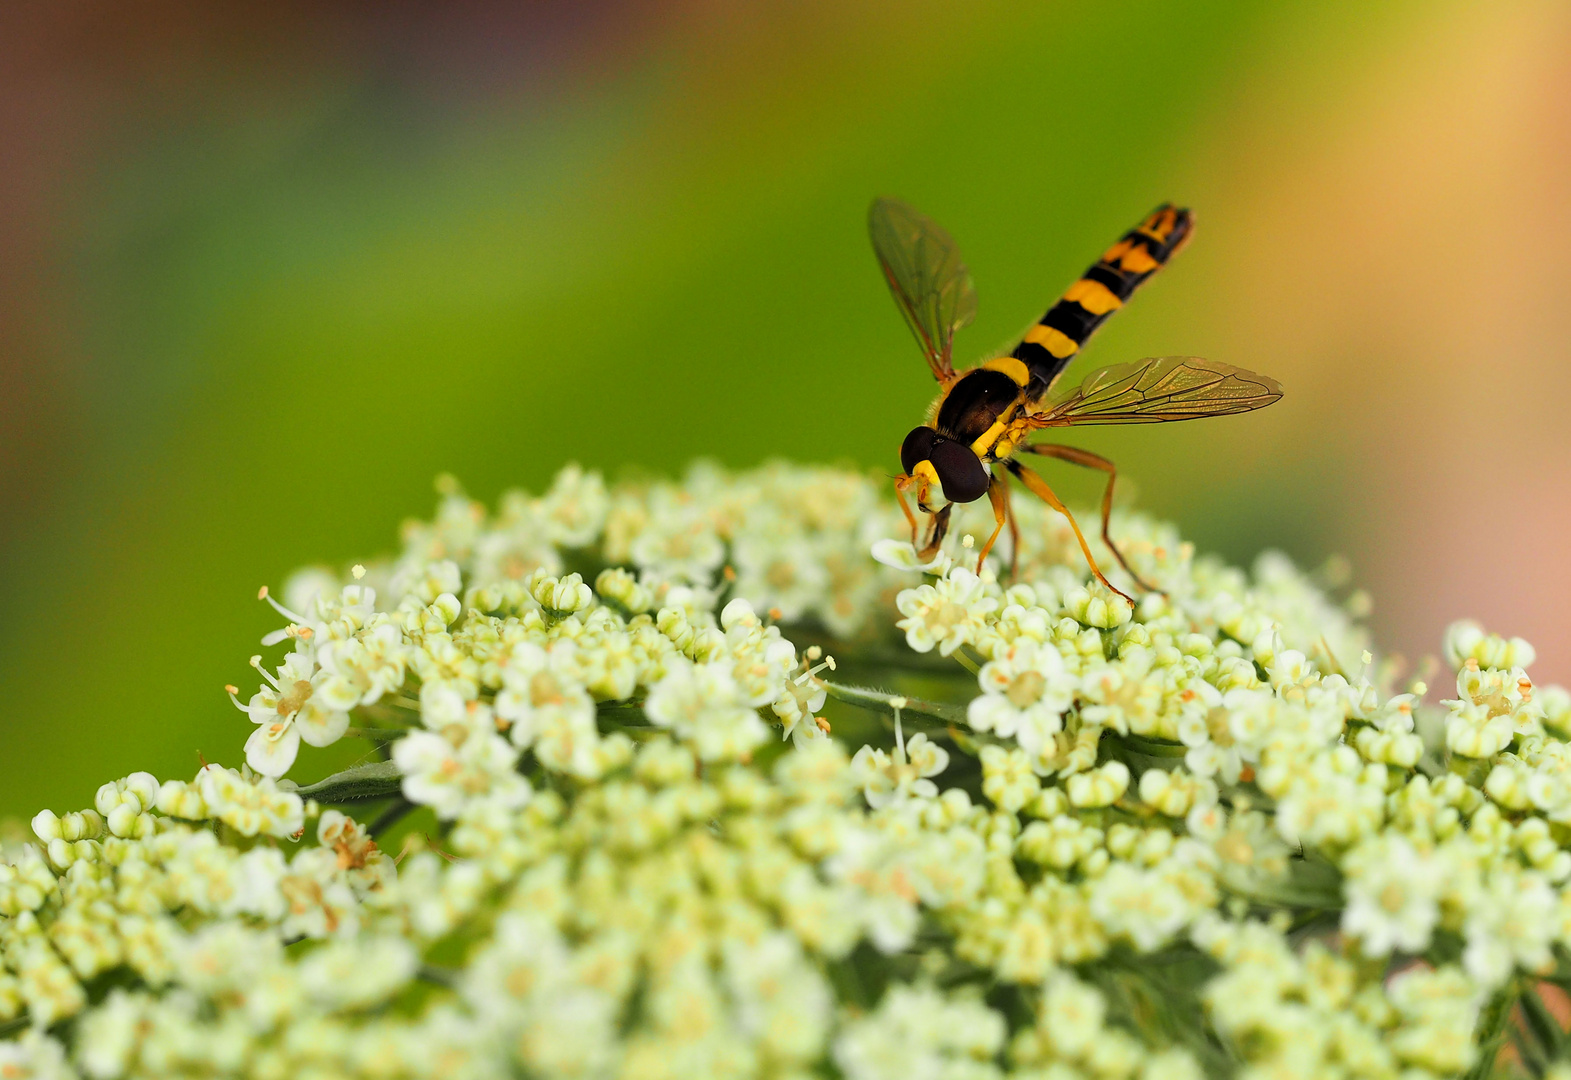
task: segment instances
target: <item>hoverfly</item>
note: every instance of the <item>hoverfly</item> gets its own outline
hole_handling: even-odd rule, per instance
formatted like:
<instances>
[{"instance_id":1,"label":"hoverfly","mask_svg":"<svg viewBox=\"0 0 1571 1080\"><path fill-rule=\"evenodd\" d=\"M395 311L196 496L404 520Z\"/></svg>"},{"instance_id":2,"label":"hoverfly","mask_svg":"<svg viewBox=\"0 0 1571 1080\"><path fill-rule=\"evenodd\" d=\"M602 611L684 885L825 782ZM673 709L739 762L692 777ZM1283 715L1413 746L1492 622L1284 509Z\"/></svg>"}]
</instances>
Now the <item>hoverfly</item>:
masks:
<instances>
[{"instance_id":1,"label":"hoverfly","mask_svg":"<svg viewBox=\"0 0 1571 1080\"><path fill-rule=\"evenodd\" d=\"M1194 357L1162 357L1098 369L1073 389L1054 391L1059 376L1095 330L1183 245L1193 229L1191 212L1164 203L1104 253L1025 334L1010 352L958 373L952 364L952 336L974 319L977 301L974 285L951 236L903 201L876 199L869 212L869 233L887 282L941 389L924 424L911 431L900 447L903 472L894 485L922 561L932 558L944 538L953 505L989 497L996 525L980 552L978 572L1007 522L1017 551L1019 530L1010 511L1006 472L1068 519L1094 577L1133 603L1103 575L1078 524L1045 481L1013 456L1030 452L1105 472L1108 477L1101 504L1102 539L1141 588L1153 589L1136 575L1108 533L1116 470L1111 460L1077 447L1025 441L1037 430L1097 424L1159 423L1251 411L1280 400L1282 388L1275 380L1239 368ZM928 541L904 497L913 488L918 508L929 516Z\"/></svg>"}]
</instances>

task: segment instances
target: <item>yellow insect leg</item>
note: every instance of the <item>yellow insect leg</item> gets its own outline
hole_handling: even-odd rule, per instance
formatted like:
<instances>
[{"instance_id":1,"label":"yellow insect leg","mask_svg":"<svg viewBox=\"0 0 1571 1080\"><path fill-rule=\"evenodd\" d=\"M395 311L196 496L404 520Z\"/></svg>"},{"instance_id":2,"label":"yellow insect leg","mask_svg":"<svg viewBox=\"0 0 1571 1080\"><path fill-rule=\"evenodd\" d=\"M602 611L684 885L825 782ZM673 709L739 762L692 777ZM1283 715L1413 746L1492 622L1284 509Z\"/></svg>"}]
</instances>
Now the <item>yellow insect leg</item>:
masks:
<instances>
[{"instance_id":1,"label":"yellow insect leg","mask_svg":"<svg viewBox=\"0 0 1571 1080\"><path fill-rule=\"evenodd\" d=\"M1053 509L1063 514L1070 524L1090 569L1098 581L1134 606L1134 599L1112 584L1099 568L1085 538L1073 516L1043 479L1036 472L1011 459L1006 466L1031 492L1041 498Z\"/></svg>"}]
</instances>

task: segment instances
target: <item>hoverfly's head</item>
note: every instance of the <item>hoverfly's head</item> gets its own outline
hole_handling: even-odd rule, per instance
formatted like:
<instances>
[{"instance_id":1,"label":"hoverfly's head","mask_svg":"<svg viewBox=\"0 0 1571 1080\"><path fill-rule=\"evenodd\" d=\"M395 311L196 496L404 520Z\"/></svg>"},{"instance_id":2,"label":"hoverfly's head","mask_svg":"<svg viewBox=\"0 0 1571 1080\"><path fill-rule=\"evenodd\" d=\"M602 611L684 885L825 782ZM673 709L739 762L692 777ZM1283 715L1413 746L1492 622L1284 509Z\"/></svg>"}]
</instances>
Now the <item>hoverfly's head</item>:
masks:
<instances>
[{"instance_id":1,"label":"hoverfly's head","mask_svg":"<svg viewBox=\"0 0 1571 1080\"><path fill-rule=\"evenodd\" d=\"M967 503L977 500L987 491L991 478L986 467L977 455L967 446L944 437L931 428L924 426L913 429L904 440L901 450L902 466L916 488L918 505L923 511L931 513L941 508L942 502ZM942 501L933 500L933 488L941 491Z\"/></svg>"}]
</instances>

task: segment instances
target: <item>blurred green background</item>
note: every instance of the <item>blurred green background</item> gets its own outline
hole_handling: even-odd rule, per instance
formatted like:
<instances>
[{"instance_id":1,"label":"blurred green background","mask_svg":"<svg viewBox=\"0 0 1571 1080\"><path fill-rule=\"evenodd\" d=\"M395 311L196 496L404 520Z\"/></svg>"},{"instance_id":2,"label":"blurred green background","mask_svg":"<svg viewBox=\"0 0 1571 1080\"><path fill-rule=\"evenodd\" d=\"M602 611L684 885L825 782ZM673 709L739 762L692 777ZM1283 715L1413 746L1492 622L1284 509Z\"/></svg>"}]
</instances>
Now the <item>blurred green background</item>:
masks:
<instances>
[{"instance_id":1,"label":"blurred green background","mask_svg":"<svg viewBox=\"0 0 1571 1080\"><path fill-rule=\"evenodd\" d=\"M15 4L0 12L0 577L0 814L89 805L96 784L136 768L184 778L206 757L236 763L250 726L222 697L223 683L255 684L245 660L276 619L253 596L305 562L343 563L391 548L400 519L430 512L433 476L447 470L487 501L509 486L540 487L563 461L675 470L699 454L743 466L777 454L896 470L898 441L921 414L933 386L878 277L862 228L870 197L898 193L945 223L961 241L981 293L981 314L959 350L974 357L1010 339L1111 240L1163 198L1195 207L1199 237L1071 370L1169 352L1203 355L1277 375L1289 396L1267 412L1197 425L1088 432L1080 440L1118 459L1140 504L1175 519L1203 546L1242 560L1271 545L1312 563L1342 551L1375 597L1377 634L1409 657L1435 649L1446 620L1472 614L1540 645L1539 676L1571 677L1567 346L1571 333L1571 17L1564 3L1009 3L1000 1L563 3L520 5ZM1096 482L1064 472L1053 481L1084 501Z\"/></svg>"}]
</instances>

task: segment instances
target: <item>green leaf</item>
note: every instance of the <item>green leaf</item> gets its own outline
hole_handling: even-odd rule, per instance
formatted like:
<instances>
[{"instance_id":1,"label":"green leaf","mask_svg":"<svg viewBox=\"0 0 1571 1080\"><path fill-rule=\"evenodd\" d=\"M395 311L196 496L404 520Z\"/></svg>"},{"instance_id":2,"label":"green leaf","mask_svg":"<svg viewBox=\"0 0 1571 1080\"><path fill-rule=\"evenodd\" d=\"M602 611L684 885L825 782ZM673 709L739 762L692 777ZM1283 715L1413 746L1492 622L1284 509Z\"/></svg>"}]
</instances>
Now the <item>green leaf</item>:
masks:
<instances>
[{"instance_id":1,"label":"green leaf","mask_svg":"<svg viewBox=\"0 0 1571 1080\"><path fill-rule=\"evenodd\" d=\"M320 781L297 789L298 794L326 803L348 803L383 798L400 792L402 775L393 761L383 761L353 767L332 775Z\"/></svg>"},{"instance_id":2,"label":"green leaf","mask_svg":"<svg viewBox=\"0 0 1571 1080\"><path fill-rule=\"evenodd\" d=\"M1136 735L1116 735L1104 741L1104 745L1109 755L1123 761L1136 774L1152 769L1171 771L1182 766L1188 747L1181 743L1146 738Z\"/></svg>"},{"instance_id":3,"label":"green leaf","mask_svg":"<svg viewBox=\"0 0 1571 1080\"><path fill-rule=\"evenodd\" d=\"M1257 903L1278 907L1339 910L1343 905L1341 874L1333 864L1316 858L1289 860L1286 874L1278 878L1263 878L1246 883L1225 883L1235 894Z\"/></svg>"}]
</instances>

